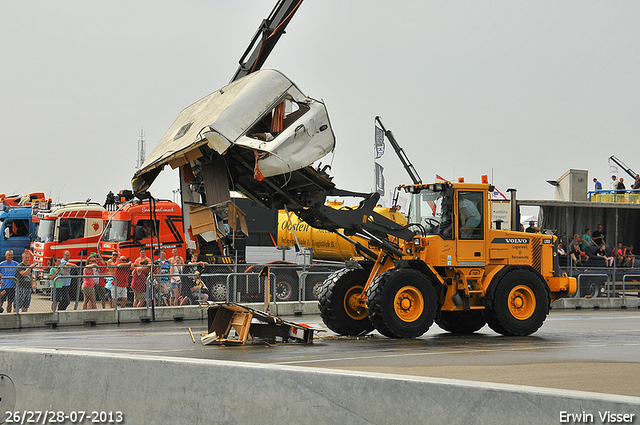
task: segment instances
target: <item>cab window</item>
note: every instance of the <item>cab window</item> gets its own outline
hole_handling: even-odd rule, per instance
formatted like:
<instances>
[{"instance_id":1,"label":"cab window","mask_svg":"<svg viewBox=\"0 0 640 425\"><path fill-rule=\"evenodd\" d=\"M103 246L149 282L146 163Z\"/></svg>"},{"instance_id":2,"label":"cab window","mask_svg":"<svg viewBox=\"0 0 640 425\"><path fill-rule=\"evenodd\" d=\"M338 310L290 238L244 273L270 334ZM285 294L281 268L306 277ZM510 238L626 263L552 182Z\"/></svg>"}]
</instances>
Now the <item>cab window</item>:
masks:
<instances>
[{"instance_id":1,"label":"cab window","mask_svg":"<svg viewBox=\"0 0 640 425\"><path fill-rule=\"evenodd\" d=\"M60 219L60 229L66 229L68 235L68 239L74 239L83 238L84 236L85 220L76 218L68 219Z\"/></svg>"},{"instance_id":2,"label":"cab window","mask_svg":"<svg viewBox=\"0 0 640 425\"><path fill-rule=\"evenodd\" d=\"M249 137L269 142L276 138L281 132L287 128L301 116L310 109L308 105L294 101L292 98L287 97L283 101L279 103L271 110L264 115L261 120L252 127L247 133Z\"/></svg>"},{"instance_id":3,"label":"cab window","mask_svg":"<svg viewBox=\"0 0 640 425\"><path fill-rule=\"evenodd\" d=\"M159 234L158 230L158 220L155 221L147 219L141 219L137 221L135 230L136 234L134 239L141 239L151 237ZM153 229L155 225L155 233Z\"/></svg>"},{"instance_id":4,"label":"cab window","mask_svg":"<svg viewBox=\"0 0 640 425\"><path fill-rule=\"evenodd\" d=\"M25 219L7 219L5 225L5 238L16 237L24 237L29 236L29 221Z\"/></svg>"},{"instance_id":5,"label":"cab window","mask_svg":"<svg viewBox=\"0 0 640 425\"><path fill-rule=\"evenodd\" d=\"M459 239L483 239L483 218L482 214L483 210L483 192L462 191L458 191L458 213L459 235Z\"/></svg>"}]
</instances>

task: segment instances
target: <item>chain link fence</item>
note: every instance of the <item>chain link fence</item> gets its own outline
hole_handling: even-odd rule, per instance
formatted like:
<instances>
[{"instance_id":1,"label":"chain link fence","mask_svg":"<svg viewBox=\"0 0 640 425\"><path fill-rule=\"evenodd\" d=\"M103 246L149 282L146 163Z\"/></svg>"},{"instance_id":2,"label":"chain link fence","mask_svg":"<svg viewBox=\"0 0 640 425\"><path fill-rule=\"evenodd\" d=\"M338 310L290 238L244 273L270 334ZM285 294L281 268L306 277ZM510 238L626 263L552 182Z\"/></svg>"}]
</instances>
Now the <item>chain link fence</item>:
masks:
<instances>
[{"instance_id":1,"label":"chain link fence","mask_svg":"<svg viewBox=\"0 0 640 425\"><path fill-rule=\"evenodd\" d=\"M314 288L325 280L328 275L344 266L336 265L257 264L207 264L203 266L183 265L181 274L160 274L158 267L142 269L103 266L97 267L67 267L63 273L50 278L48 270L31 269L26 279L17 279L16 274L17 268L13 266L1 266L2 280L0 295L2 313L44 312L89 309L150 308L153 302L155 307L194 305L203 300L241 303L263 303L268 287L270 303L316 301ZM267 271L267 266L269 279L267 284Z\"/></svg>"}]
</instances>

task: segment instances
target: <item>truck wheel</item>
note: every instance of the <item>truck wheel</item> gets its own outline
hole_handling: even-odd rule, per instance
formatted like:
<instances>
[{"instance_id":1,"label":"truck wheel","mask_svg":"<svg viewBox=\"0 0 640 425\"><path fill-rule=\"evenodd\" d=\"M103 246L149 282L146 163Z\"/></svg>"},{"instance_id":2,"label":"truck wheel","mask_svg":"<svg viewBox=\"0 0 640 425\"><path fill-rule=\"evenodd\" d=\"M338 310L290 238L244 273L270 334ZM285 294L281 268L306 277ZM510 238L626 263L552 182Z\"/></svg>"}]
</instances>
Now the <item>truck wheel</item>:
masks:
<instances>
[{"instance_id":1,"label":"truck wheel","mask_svg":"<svg viewBox=\"0 0 640 425\"><path fill-rule=\"evenodd\" d=\"M543 283L534 272L524 269L508 272L499 282L494 294L494 301L493 306L487 313L487 323L491 329L500 334L512 336L525 336L534 333L543 323L548 313L549 307L549 300Z\"/></svg>"},{"instance_id":2,"label":"truck wheel","mask_svg":"<svg viewBox=\"0 0 640 425\"><path fill-rule=\"evenodd\" d=\"M368 291L368 312L370 320L378 331L385 336L395 338L413 338L418 337L425 333L433 323L437 308L437 299L435 290L430 280L421 272L411 269L391 269L378 276L371 285Z\"/></svg>"},{"instance_id":3,"label":"truck wheel","mask_svg":"<svg viewBox=\"0 0 640 425\"><path fill-rule=\"evenodd\" d=\"M283 280L276 283L275 293L277 301L286 301L290 300L293 294L293 290L292 286L288 281Z\"/></svg>"},{"instance_id":4,"label":"truck wheel","mask_svg":"<svg viewBox=\"0 0 640 425\"><path fill-rule=\"evenodd\" d=\"M473 333L484 327L486 323L485 314L483 310L470 310L466 311L442 311L440 317L435 319L436 322L440 328L446 331L454 333L467 334Z\"/></svg>"},{"instance_id":5,"label":"truck wheel","mask_svg":"<svg viewBox=\"0 0 640 425\"><path fill-rule=\"evenodd\" d=\"M364 288L369 274L364 269L342 269L330 275L326 279L316 291L318 296L320 313L322 319L329 329L338 334L350 336L363 335L373 330L373 325L369 320L366 308L358 304L357 300Z\"/></svg>"},{"instance_id":6,"label":"truck wheel","mask_svg":"<svg viewBox=\"0 0 640 425\"><path fill-rule=\"evenodd\" d=\"M325 280L325 278L321 275L308 275L306 278L305 288L306 292L306 299L309 300L314 301L319 299L318 296L320 290Z\"/></svg>"},{"instance_id":7,"label":"truck wheel","mask_svg":"<svg viewBox=\"0 0 640 425\"><path fill-rule=\"evenodd\" d=\"M211 289L212 297L215 301L226 301L227 299L227 288L226 283L222 282L218 282L214 283Z\"/></svg>"}]
</instances>

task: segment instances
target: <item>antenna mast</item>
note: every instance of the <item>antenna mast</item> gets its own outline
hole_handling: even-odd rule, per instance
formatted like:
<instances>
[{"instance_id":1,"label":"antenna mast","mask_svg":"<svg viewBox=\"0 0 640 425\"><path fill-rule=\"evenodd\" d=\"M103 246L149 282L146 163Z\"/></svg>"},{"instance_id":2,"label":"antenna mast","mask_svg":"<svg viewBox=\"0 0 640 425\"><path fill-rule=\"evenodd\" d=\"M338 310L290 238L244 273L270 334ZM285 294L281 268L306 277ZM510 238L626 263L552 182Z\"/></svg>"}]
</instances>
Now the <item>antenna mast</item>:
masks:
<instances>
[{"instance_id":1,"label":"antenna mast","mask_svg":"<svg viewBox=\"0 0 640 425\"><path fill-rule=\"evenodd\" d=\"M144 131L141 127L140 136L140 138L138 142L138 156L137 160L136 169L140 169L142 166L146 157L146 144L144 138Z\"/></svg>"}]
</instances>

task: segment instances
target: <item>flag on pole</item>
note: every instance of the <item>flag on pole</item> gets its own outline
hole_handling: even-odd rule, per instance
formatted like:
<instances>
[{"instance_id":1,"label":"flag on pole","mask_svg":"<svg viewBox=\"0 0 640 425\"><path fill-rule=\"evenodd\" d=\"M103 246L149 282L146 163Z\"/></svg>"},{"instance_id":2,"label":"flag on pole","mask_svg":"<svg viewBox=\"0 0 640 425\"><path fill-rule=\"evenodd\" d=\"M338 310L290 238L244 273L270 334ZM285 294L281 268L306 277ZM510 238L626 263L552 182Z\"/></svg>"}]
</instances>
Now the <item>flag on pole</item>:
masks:
<instances>
[{"instance_id":1,"label":"flag on pole","mask_svg":"<svg viewBox=\"0 0 640 425\"><path fill-rule=\"evenodd\" d=\"M506 196L496 188L495 187L491 195L491 199L494 200L507 200Z\"/></svg>"},{"instance_id":2,"label":"flag on pole","mask_svg":"<svg viewBox=\"0 0 640 425\"><path fill-rule=\"evenodd\" d=\"M441 182L447 182L448 180L442 177L438 174L436 174L435 180Z\"/></svg>"},{"instance_id":3,"label":"flag on pole","mask_svg":"<svg viewBox=\"0 0 640 425\"><path fill-rule=\"evenodd\" d=\"M385 183L383 174L384 168L381 166L376 162L375 164L376 184L376 192L380 193L381 197L385 197Z\"/></svg>"},{"instance_id":4,"label":"flag on pole","mask_svg":"<svg viewBox=\"0 0 640 425\"><path fill-rule=\"evenodd\" d=\"M615 189L617 184L617 180L613 178L619 176L619 172L617 164L613 163L609 158L609 164L610 182L611 188Z\"/></svg>"},{"instance_id":5,"label":"flag on pole","mask_svg":"<svg viewBox=\"0 0 640 425\"><path fill-rule=\"evenodd\" d=\"M378 159L382 157L385 151L384 134L384 132L377 126L375 126L375 159Z\"/></svg>"}]
</instances>

